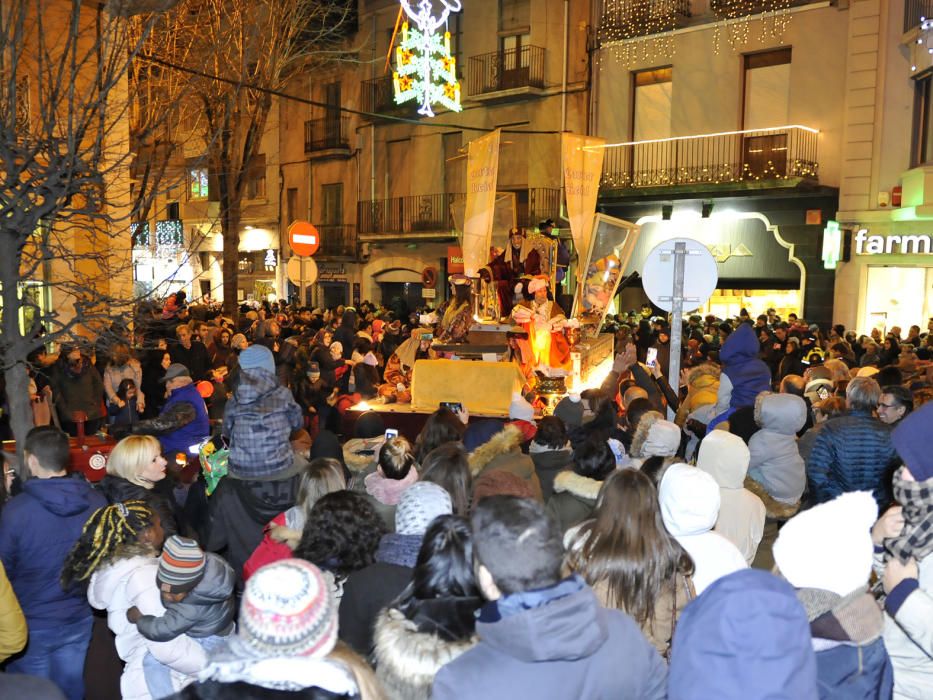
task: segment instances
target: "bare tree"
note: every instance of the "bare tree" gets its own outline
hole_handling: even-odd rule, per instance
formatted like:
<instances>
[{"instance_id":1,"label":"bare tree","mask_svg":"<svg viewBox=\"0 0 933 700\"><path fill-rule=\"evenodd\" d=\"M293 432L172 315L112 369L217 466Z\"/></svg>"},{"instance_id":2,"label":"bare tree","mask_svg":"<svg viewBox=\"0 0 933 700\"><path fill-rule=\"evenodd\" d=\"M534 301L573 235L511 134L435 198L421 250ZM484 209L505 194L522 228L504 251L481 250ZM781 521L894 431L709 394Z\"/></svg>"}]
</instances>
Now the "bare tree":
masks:
<instances>
[{"instance_id":1,"label":"bare tree","mask_svg":"<svg viewBox=\"0 0 933 700\"><path fill-rule=\"evenodd\" d=\"M129 312L133 304L130 226L139 203L130 194L130 109L135 102L135 82L128 80L136 59L156 23L158 15L128 18L141 8L148 10L171 4L172 0L122 0L111 5L115 14L102 5L74 0L0 0L0 299L2 303L0 355L13 432L20 442L32 424L26 363L29 353L47 343L71 338L77 333L91 334ZM138 138L155 132L156 124L152 120L135 129Z\"/></svg>"},{"instance_id":2,"label":"bare tree","mask_svg":"<svg viewBox=\"0 0 933 700\"><path fill-rule=\"evenodd\" d=\"M152 35L146 49L155 62L185 74L188 81L187 105L199 113L197 134L202 138L208 167L218 188L219 221L223 239L223 289L225 314L237 315L237 285L242 204L276 91L280 91L298 71L313 71L340 57L346 35L355 21L355 0L185 0L164 17L165 27Z\"/></svg>"}]
</instances>

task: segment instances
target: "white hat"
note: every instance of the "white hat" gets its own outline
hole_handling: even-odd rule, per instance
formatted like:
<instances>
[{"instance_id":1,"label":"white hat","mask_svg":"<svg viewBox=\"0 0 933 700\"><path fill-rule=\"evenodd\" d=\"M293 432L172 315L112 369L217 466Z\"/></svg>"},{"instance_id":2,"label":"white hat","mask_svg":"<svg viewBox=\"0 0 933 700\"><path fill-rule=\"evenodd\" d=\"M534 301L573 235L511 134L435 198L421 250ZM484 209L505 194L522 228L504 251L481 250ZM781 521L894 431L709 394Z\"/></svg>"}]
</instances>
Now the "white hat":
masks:
<instances>
[{"instance_id":1,"label":"white hat","mask_svg":"<svg viewBox=\"0 0 933 700\"><path fill-rule=\"evenodd\" d=\"M651 426L640 452L644 458L655 456L667 457L674 456L680 447L682 435L681 429L675 424L666 420L657 420Z\"/></svg>"},{"instance_id":2,"label":"white hat","mask_svg":"<svg viewBox=\"0 0 933 700\"><path fill-rule=\"evenodd\" d=\"M516 392L512 394L512 400L509 407L509 418L512 420L522 420L530 422L534 422L534 408L520 393Z\"/></svg>"},{"instance_id":3,"label":"white hat","mask_svg":"<svg viewBox=\"0 0 933 700\"><path fill-rule=\"evenodd\" d=\"M830 591L844 597L868 582L873 563L873 544L871 538L871 527L877 518L878 510L876 503L870 492L861 491L847 493L796 515L783 526L773 547L774 559L782 575L796 588L811 588Z\"/></svg>"},{"instance_id":4,"label":"white hat","mask_svg":"<svg viewBox=\"0 0 933 700\"><path fill-rule=\"evenodd\" d=\"M442 486L429 482L418 482L406 488L401 495L395 513L396 532L401 535L423 535L433 520L440 516L452 513L452 502L449 494Z\"/></svg>"},{"instance_id":5,"label":"white hat","mask_svg":"<svg viewBox=\"0 0 933 700\"><path fill-rule=\"evenodd\" d=\"M664 525L673 537L703 534L712 529L718 517L721 501L720 489L713 477L700 469L683 463L672 464L666 471L659 486L659 501Z\"/></svg>"}]
</instances>

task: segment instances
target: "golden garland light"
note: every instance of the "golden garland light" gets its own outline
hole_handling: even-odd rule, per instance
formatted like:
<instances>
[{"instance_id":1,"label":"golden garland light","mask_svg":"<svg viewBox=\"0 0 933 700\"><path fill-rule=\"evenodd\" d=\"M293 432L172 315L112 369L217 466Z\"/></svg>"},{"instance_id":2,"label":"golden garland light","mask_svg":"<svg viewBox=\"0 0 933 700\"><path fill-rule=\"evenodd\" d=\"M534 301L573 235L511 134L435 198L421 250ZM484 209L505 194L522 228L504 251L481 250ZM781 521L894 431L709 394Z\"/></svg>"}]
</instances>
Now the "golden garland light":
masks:
<instances>
[{"instance_id":1,"label":"golden garland light","mask_svg":"<svg viewBox=\"0 0 933 700\"><path fill-rule=\"evenodd\" d=\"M718 54L721 48L723 34L733 50L746 45L750 41L753 16L760 15L760 41L776 39L783 44L785 33L791 19L790 8L794 0L710 0L710 10L721 19L714 32L714 52Z\"/></svg>"},{"instance_id":2,"label":"golden garland light","mask_svg":"<svg viewBox=\"0 0 933 700\"><path fill-rule=\"evenodd\" d=\"M689 0L607 0L600 23L599 34L601 44L607 49L611 57L628 67L642 61L670 58L674 53L675 43L671 32L678 27L678 19L689 17Z\"/></svg>"}]
</instances>

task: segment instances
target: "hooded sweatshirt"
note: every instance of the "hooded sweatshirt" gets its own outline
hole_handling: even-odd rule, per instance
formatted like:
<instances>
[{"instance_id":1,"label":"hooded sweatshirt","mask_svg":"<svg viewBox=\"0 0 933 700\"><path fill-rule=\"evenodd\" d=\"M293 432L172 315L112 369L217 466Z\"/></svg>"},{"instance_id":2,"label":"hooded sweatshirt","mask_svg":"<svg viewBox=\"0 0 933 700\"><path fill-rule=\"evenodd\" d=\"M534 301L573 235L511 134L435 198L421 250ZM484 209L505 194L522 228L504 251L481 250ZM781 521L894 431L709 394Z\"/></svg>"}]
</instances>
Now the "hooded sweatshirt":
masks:
<instances>
[{"instance_id":1,"label":"hooded sweatshirt","mask_svg":"<svg viewBox=\"0 0 933 700\"><path fill-rule=\"evenodd\" d=\"M790 585L769 573L752 568L723 577L684 610L675 632L668 689L669 700L748 700L752 698L775 700L814 700L818 699L816 663L806 614Z\"/></svg>"},{"instance_id":2,"label":"hooded sweatshirt","mask_svg":"<svg viewBox=\"0 0 933 700\"><path fill-rule=\"evenodd\" d=\"M644 637L633 620L622 612L600 607L592 591L579 576L573 576L549 588L515 593L484 605L476 624L478 644L440 669L435 677L431 697L435 700L493 700L517 698L535 698L539 700L564 700L568 698L627 698L649 700L665 698L666 672L660 656ZM625 665L625 672L620 674L620 659Z\"/></svg>"},{"instance_id":3,"label":"hooded sweatshirt","mask_svg":"<svg viewBox=\"0 0 933 700\"><path fill-rule=\"evenodd\" d=\"M720 506L720 492L716 481L704 471L682 463L671 465L662 478L659 489L659 499L663 521L668 531L690 554L695 564L693 581L698 595L716 580L737 570L748 567L746 561L739 549L725 537L712 531L718 517Z\"/></svg>"},{"instance_id":4,"label":"hooded sweatshirt","mask_svg":"<svg viewBox=\"0 0 933 700\"><path fill-rule=\"evenodd\" d=\"M96 509L107 505L106 499L79 476L63 476L44 479L34 478L25 482L22 492L7 503L0 518L0 557L30 629L53 629L62 625L90 618L91 612L82 592L75 589L64 592L58 582L64 561L81 534L84 524Z\"/></svg>"},{"instance_id":5,"label":"hooded sweatshirt","mask_svg":"<svg viewBox=\"0 0 933 700\"><path fill-rule=\"evenodd\" d=\"M755 419L760 428L749 440L750 459L748 475L762 486L771 496L782 503L793 504L799 501L806 486L806 467L797 447L796 435L806 421L807 413L806 403L801 397L789 394L762 393L755 401Z\"/></svg>"},{"instance_id":6,"label":"hooded sweatshirt","mask_svg":"<svg viewBox=\"0 0 933 700\"><path fill-rule=\"evenodd\" d=\"M748 564L752 564L763 533L766 515L765 505L759 497L744 488L744 484L750 457L749 449L740 437L722 430L716 430L706 436L700 445L697 461L697 467L709 474L716 480L720 490L720 508L714 531L725 537L738 547Z\"/></svg>"},{"instance_id":7,"label":"hooded sweatshirt","mask_svg":"<svg viewBox=\"0 0 933 700\"><path fill-rule=\"evenodd\" d=\"M758 357L760 348L759 342L753 330L748 324L742 323L725 341L719 354L723 367L723 372L731 382L730 408L734 409L753 404L758 393L769 390L771 386L771 372L767 365Z\"/></svg>"},{"instance_id":8,"label":"hooded sweatshirt","mask_svg":"<svg viewBox=\"0 0 933 700\"><path fill-rule=\"evenodd\" d=\"M280 385L274 374L263 368L241 369L239 382L225 409L223 433L230 438L229 473L239 479L277 479L290 477L295 458L289 439L291 432L302 426L302 412L289 389Z\"/></svg>"}]
</instances>

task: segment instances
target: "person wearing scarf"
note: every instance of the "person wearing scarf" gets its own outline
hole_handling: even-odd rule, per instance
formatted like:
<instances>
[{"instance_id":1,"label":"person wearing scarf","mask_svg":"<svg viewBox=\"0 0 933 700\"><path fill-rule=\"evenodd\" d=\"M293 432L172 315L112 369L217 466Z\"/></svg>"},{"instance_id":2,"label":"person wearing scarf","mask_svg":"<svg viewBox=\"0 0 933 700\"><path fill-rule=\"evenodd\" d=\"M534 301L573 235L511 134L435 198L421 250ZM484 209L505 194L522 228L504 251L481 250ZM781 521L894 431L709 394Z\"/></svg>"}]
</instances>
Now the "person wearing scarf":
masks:
<instances>
[{"instance_id":1,"label":"person wearing scarf","mask_svg":"<svg viewBox=\"0 0 933 700\"><path fill-rule=\"evenodd\" d=\"M532 276L541 274L541 266L540 255L527 238L524 230L520 228L512 228L509 232L509 242L504 251L493 258L487 267L482 270L489 277L487 281L495 284L498 292L501 314L508 317L512 307L512 291L516 281L526 275Z\"/></svg>"},{"instance_id":2,"label":"person wearing scarf","mask_svg":"<svg viewBox=\"0 0 933 700\"><path fill-rule=\"evenodd\" d=\"M871 530L875 549L875 568L882 580L885 594L884 605L886 614L884 640L894 668L894 699L899 700L933 698L933 555L933 452L930 448L929 436L933 421L933 403L928 403L902 420L892 434L892 442L904 465L894 472L893 491L897 504L886 511Z\"/></svg>"},{"instance_id":3,"label":"person wearing scarf","mask_svg":"<svg viewBox=\"0 0 933 700\"><path fill-rule=\"evenodd\" d=\"M387 362L384 374L385 383L379 387L379 394L388 402L411 403L411 382L415 361L419 359L429 359L432 355L430 348L433 337L428 329L415 328L408 339L399 345Z\"/></svg>"}]
</instances>

